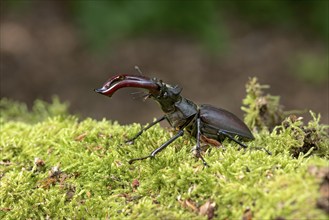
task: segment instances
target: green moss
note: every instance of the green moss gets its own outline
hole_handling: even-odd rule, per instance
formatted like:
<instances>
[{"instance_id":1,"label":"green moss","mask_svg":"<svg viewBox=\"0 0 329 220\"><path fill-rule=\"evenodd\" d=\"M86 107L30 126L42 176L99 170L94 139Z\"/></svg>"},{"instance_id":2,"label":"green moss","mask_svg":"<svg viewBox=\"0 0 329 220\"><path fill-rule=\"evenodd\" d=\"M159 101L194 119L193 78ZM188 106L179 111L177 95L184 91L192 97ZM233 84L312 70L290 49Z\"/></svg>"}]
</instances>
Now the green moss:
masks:
<instances>
[{"instance_id":1,"label":"green moss","mask_svg":"<svg viewBox=\"0 0 329 220\"><path fill-rule=\"evenodd\" d=\"M327 126L320 124L319 117L312 113L314 119L305 125L299 118L288 118L272 129L268 129L266 123L262 124L262 129L255 133L256 140L248 144L252 146L264 146L272 152L272 157L262 151L250 150L238 150L236 143L224 141L222 149L210 148L204 156L210 166L206 168L190 152L196 141L187 135L176 141L154 159L127 164L129 159L146 155L174 134L171 130L156 126L145 133L130 146L123 142L141 129L139 124L123 126L107 120L97 121L90 118L81 121L75 116L69 115L65 104L55 101L51 104L38 101L33 110L29 112L25 105L7 100L1 100L1 122L0 149L1 154L0 175L0 219L36 219L43 218L60 219L64 218L83 219L93 217L119 219L208 219L199 209L210 200L215 206L214 211L206 208L206 214L209 218L222 219L241 219L249 208L254 219L274 219L278 217L284 217L288 219L326 219L327 214L316 206L317 199L321 196L319 190L321 179L308 170L328 167L328 139ZM248 110L246 117L253 126L262 121L253 123L252 117L258 117L254 111ZM295 150L304 147L306 138L312 145L306 152ZM248 92L250 107L254 104Z\"/></svg>"},{"instance_id":2,"label":"green moss","mask_svg":"<svg viewBox=\"0 0 329 220\"><path fill-rule=\"evenodd\" d=\"M4 98L0 99L0 111L1 115L0 119L8 121L10 120L17 121L21 121L31 123L35 123L46 119L46 118L58 115L68 115L68 103L61 103L58 98L59 97L54 96L50 104L46 102L36 99L30 113L26 104L14 101Z\"/></svg>"}]
</instances>

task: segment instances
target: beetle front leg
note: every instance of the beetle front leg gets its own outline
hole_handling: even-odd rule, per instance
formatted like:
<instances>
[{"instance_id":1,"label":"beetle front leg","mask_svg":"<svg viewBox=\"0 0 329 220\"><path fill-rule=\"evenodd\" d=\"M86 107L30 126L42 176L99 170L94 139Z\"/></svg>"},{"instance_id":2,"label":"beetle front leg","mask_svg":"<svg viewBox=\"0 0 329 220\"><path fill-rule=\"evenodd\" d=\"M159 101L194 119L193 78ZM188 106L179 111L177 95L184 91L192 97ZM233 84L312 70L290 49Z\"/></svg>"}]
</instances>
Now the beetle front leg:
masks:
<instances>
[{"instance_id":1,"label":"beetle front leg","mask_svg":"<svg viewBox=\"0 0 329 220\"><path fill-rule=\"evenodd\" d=\"M132 144L134 141L136 139L145 131L147 130L156 124L164 120L165 118L165 116L162 117L151 123L147 126L143 128L132 138L126 141L127 144Z\"/></svg>"},{"instance_id":2,"label":"beetle front leg","mask_svg":"<svg viewBox=\"0 0 329 220\"><path fill-rule=\"evenodd\" d=\"M152 152L151 153L150 155L144 157L131 159L128 163L131 164L135 161L139 160L143 160L149 158L154 158L156 154L160 152L164 149L170 144L176 140L178 138L184 134L184 130L182 129L180 130L179 130L177 134L170 139Z\"/></svg>"}]
</instances>

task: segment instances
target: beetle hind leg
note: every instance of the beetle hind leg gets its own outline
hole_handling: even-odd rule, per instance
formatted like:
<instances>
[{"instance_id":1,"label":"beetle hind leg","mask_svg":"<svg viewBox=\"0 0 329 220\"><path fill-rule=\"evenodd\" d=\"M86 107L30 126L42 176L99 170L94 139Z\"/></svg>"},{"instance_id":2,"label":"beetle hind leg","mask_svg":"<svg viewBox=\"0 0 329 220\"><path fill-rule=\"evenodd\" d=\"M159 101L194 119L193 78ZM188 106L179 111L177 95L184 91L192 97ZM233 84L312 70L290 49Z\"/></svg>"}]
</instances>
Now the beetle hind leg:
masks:
<instances>
[{"instance_id":1,"label":"beetle hind leg","mask_svg":"<svg viewBox=\"0 0 329 220\"><path fill-rule=\"evenodd\" d=\"M228 138L238 144L243 148L246 149L248 148L248 146L243 143L235 138L233 136L226 132L222 130L219 130L217 133L218 136L221 136L222 135ZM272 155L272 153L265 148L263 147L249 147L251 149L261 150L265 151L268 155Z\"/></svg>"}]
</instances>

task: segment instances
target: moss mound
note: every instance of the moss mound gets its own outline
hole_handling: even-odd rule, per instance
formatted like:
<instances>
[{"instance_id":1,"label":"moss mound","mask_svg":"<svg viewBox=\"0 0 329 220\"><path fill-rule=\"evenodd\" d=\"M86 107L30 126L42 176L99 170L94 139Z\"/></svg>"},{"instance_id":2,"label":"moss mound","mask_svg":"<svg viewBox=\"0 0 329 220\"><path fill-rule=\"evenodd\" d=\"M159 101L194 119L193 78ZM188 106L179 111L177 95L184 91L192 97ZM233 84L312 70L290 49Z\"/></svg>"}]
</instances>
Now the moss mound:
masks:
<instances>
[{"instance_id":1,"label":"moss mound","mask_svg":"<svg viewBox=\"0 0 329 220\"><path fill-rule=\"evenodd\" d=\"M0 119L0 151L1 155L0 174L0 219L60 219L65 218L80 219L93 218L132 219L294 219L328 219L329 199L325 190L329 185L329 170L328 166L329 150L328 125L320 125L320 117L312 112L313 120L305 124L300 117L285 114L280 108L278 98L269 95L263 96L263 86L259 85L256 79L251 79L247 86L247 96L244 102L246 114L245 120L252 129L256 140L247 144L252 147L263 146L272 152L272 157L262 151L252 150L241 151L234 142L224 141L221 149L210 148L203 154L210 167L206 167L190 152L196 141L187 135L177 140L153 159L128 164L129 159L144 156L174 135L173 131L156 126L143 134L133 145L125 145L125 140L137 133L140 129L139 123L123 126L108 120L97 121L90 118L81 120L76 116L68 114L66 104L60 103L57 98L50 104L37 100L31 112L24 104L4 99L0 101L1 114Z\"/></svg>"}]
</instances>

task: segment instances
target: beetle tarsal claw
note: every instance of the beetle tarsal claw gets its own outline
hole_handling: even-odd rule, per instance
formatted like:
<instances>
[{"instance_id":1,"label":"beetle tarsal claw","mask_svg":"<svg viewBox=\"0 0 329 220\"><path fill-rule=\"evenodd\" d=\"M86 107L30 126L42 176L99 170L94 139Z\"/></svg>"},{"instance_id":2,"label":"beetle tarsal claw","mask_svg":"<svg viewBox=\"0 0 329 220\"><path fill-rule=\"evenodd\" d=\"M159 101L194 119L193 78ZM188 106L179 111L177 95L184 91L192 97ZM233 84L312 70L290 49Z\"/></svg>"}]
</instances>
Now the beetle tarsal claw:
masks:
<instances>
[{"instance_id":1,"label":"beetle tarsal claw","mask_svg":"<svg viewBox=\"0 0 329 220\"><path fill-rule=\"evenodd\" d=\"M154 158L154 156L150 155L147 156L139 158L135 158L128 161L129 164L131 164L136 161L141 160L143 160L149 158Z\"/></svg>"},{"instance_id":2,"label":"beetle tarsal claw","mask_svg":"<svg viewBox=\"0 0 329 220\"><path fill-rule=\"evenodd\" d=\"M204 165L205 166L209 167L209 166L201 154L201 152L204 152L209 148L209 145L205 144L204 144L199 148L198 149L197 145L192 148L191 152L193 152L193 154L194 154L196 158L201 159ZM206 147L207 149L201 149L205 147Z\"/></svg>"},{"instance_id":3,"label":"beetle tarsal claw","mask_svg":"<svg viewBox=\"0 0 329 220\"><path fill-rule=\"evenodd\" d=\"M262 150L266 152L267 154L271 156L273 154L271 152L264 147L256 147L256 149Z\"/></svg>"}]
</instances>

